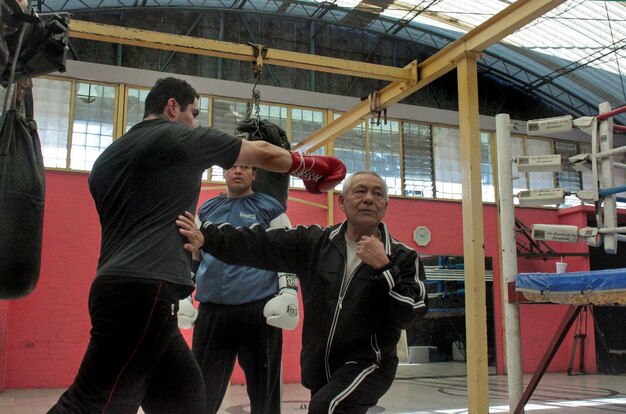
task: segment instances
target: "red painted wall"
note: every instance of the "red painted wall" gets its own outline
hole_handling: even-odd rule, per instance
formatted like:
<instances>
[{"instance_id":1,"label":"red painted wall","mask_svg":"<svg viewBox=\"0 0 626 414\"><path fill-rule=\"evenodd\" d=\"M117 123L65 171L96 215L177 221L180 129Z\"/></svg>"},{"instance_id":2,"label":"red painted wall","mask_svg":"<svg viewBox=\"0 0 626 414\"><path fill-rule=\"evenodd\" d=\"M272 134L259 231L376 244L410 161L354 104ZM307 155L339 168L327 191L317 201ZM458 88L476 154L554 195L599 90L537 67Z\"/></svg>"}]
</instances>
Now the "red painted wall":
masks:
<instances>
[{"instance_id":1,"label":"red painted wall","mask_svg":"<svg viewBox=\"0 0 626 414\"><path fill-rule=\"evenodd\" d=\"M520 319L522 358L522 367L525 373L534 372L545 351L550 343L567 309L567 305L543 304L521 304L520 309ZM581 206L557 211L538 209L522 209L516 210L516 217L529 226L534 223L575 225L580 228L587 226L587 210ZM550 364L548 371L567 371L573 345L576 322L565 337L557 353ZM597 371L593 319L587 318L585 327L588 339L585 344L585 364L586 372L593 373ZM525 272L555 272L555 262L561 259L554 259L545 261L537 259L518 259L518 273ZM562 259L568 263L567 272L589 270L589 257L575 256L569 256ZM550 245L555 251L563 253L587 253L588 249L582 241L576 244L556 243ZM503 352L500 352L498 360L498 372L504 372ZM573 371L578 369L578 350ZM502 350L504 346L500 337L498 349ZM503 329L500 325L500 333L503 334ZM496 311L501 313L501 307ZM518 236L518 241L523 239Z\"/></svg>"},{"instance_id":2,"label":"red painted wall","mask_svg":"<svg viewBox=\"0 0 626 414\"><path fill-rule=\"evenodd\" d=\"M66 387L72 382L87 344L90 326L87 310L88 292L96 267L99 250L100 227L94 206L87 187L87 174L57 171L46 171L47 185L42 264L38 286L32 294L20 300L0 302L0 389ZM432 241L427 247L416 249L423 254L463 255L461 203L448 201L391 199L385 221L396 238L416 248L412 235L416 226L426 226L432 231ZM559 323L566 306L556 305L522 305L521 314L524 372L532 372ZM495 284L497 365L499 374L504 372L499 277L499 258L496 207L488 204L484 209L485 255L493 258ZM326 195L313 195L303 191L291 190L288 213L293 224L327 224ZM586 213L580 210L564 214L555 210L535 209L517 209L515 214L527 224L542 223L584 224ZM299 359L301 330L284 333L284 380L287 384L300 381ZM549 369L563 371L568 365L572 342L570 334ZM555 259L547 262L519 259L519 271L553 271ZM588 258L572 257L566 260L569 264L568 271L588 269ZM202 202L223 190L208 185L201 193ZM587 341L588 366L594 366L595 350L592 341ZM559 244L555 250L586 251L584 246ZM337 222L344 217L335 197L333 212ZM233 376L233 382L240 383L244 379L239 368ZM192 331L185 331L185 337L190 340ZM593 336L592 325L587 335Z\"/></svg>"}]
</instances>

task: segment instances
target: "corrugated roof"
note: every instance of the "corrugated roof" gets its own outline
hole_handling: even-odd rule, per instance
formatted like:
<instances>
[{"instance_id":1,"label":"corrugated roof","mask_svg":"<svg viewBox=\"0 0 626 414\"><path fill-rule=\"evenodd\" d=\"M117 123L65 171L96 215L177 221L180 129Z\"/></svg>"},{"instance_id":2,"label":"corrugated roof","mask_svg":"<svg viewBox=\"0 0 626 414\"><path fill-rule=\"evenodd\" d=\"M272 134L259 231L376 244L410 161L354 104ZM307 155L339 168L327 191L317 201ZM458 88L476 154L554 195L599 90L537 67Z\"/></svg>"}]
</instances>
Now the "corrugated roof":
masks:
<instances>
[{"instance_id":1,"label":"corrugated roof","mask_svg":"<svg viewBox=\"0 0 626 414\"><path fill-rule=\"evenodd\" d=\"M509 36L499 43L487 49L479 63L480 69L511 82L553 104L572 116L596 115L599 102L609 102L613 108L626 105L626 1L569 0ZM322 1L310 0L289 1L241 0L237 1L181 0L104 0L96 1L64 0L47 0L39 6L39 2L33 3L44 12L138 8L190 8L284 15L327 23L355 27L385 36L393 36L439 50L513 3L508 0L367 0L363 1L349 0ZM615 118L620 124L626 124L626 114Z\"/></svg>"},{"instance_id":2,"label":"corrugated roof","mask_svg":"<svg viewBox=\"0 0 626 414\"><path fill-rule=\"evenodd\" d=\"M528 92L537 93L556 104L579 110L575 115L581 114L590 109L589 115L594 114L599 103L607 100L613 108L626 104L626 1L604 1L572 0L564 3L502 40L499 44L489 48L483 62L484 67L519 83ZM456 0L424 1L411 0L395 3L380 15L388 14L430 28L437 28L446 34L456 38L482 23L508 6L511 1L491 0L460 1ZM516 71L513 63L524 66L526 70ZM418 8L407 12L409 4ZM583 108L585 103L592 108Z\"/></svg>"}]
</instances>

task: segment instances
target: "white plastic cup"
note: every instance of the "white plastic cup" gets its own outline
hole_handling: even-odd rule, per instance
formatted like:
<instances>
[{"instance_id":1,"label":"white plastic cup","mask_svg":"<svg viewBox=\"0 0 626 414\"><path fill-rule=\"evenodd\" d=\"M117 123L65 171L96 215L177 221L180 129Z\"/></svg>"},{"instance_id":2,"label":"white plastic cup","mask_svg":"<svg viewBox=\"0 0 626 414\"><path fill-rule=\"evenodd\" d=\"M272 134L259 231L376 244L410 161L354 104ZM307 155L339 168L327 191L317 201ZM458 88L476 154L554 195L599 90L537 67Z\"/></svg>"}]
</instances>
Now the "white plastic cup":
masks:
<instances>
[{"instance_id":1,"label":"white plastic cup","mask_svg":"<svg viewBox=\"0 0 626 414\"><path fill-rule=\"evenodd\" d=\"M556 262L556 273L565 273L567 268L567 263L565 262Z\"/></svg>"}]
</instances>

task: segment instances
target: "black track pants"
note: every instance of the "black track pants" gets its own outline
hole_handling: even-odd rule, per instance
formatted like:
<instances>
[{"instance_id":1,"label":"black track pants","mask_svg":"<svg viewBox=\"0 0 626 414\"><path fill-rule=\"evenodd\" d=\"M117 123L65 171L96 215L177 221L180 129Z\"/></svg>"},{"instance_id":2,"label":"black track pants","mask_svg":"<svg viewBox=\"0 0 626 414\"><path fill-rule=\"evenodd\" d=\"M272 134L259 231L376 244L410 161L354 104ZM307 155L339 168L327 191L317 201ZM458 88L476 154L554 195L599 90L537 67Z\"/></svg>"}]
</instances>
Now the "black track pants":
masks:
<instances>
[{"instance_id":1,"label":"black track pants","mask_svg":"<svg viewBox=\"0 0 626 414\"><path fill-rule=\"evenodd\" d=\"M221 305L209 303L200 303L199 312L194 328L192 348L205 379L207 406L206 414L213 414L218 411L226 391L237 359L245 374L248 395L250 399L251 414L280 414L281 410L282 385L281 370L282 344L282 330L266 324L263 314L263 306L272 297L241 305Z\"/></svg>"},{"instance_id":2,"label":"black track pants","mask_svg":"<svg viewBox=\"0 0 626 414\"><path fill-rule=\"evenodd\" d=\"M334 372L330 381L322 387L311 390L311 400L309 406L309 414L365 414L369 408L375 406L377 402L391 387L397 367L397 357L394 361L389 361L380 365L372 363L358 362L351 362L345 364Z\"/></svg>"},{"instance_id":3,"label":"black track pants","mask_svg":"<svg viewBox=\"0 0 626 414\"><path fill-rule=\"evenodd\" d=\"M146 414L204 414L205 402L201 372L177 325L176 315L180 294L178 286L166 282L122 277L101 276L95 279L92 285L89 298L89 309L92 325L90 342L74 382L49 412L63 414L136 414L140 405Z\"/></svg>"}]
</instances>

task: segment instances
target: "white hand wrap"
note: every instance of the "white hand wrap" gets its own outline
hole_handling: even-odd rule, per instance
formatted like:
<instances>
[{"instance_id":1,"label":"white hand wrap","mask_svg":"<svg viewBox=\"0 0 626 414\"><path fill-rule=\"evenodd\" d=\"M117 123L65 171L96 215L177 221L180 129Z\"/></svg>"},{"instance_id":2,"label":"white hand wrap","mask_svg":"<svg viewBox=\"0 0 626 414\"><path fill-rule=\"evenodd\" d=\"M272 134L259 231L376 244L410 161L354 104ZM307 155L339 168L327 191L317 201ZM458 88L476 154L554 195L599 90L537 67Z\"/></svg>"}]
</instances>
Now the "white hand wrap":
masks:
<instances>
[{"instance_id":1,"label":"white hand wrap","mask_svg":"<svg viewBox=\"0 0 626 414\"><path fill-rule=\"evenodd\" d=\"M186 298L179 301L179 309L177 313L177 319L179 328L184 329L190 329L194 324L198 315L198 310L193 306L193 302L192 295Z\"/></svg>"},{"instance_id":2,"label":"white hand wrap","mask_svg":"<svg viewBox=\"0 0 626 414\"><path fill-rule=\"evenodd\" d=\"M292 330L296 328L299 322L299 307L297 292L298 284L297 275L289 273L278 273L279 281L279 292L277 296L268 301L264 308L263 313L266 319L268 325L288 330Z\"/></svg>"}]
</instances>

